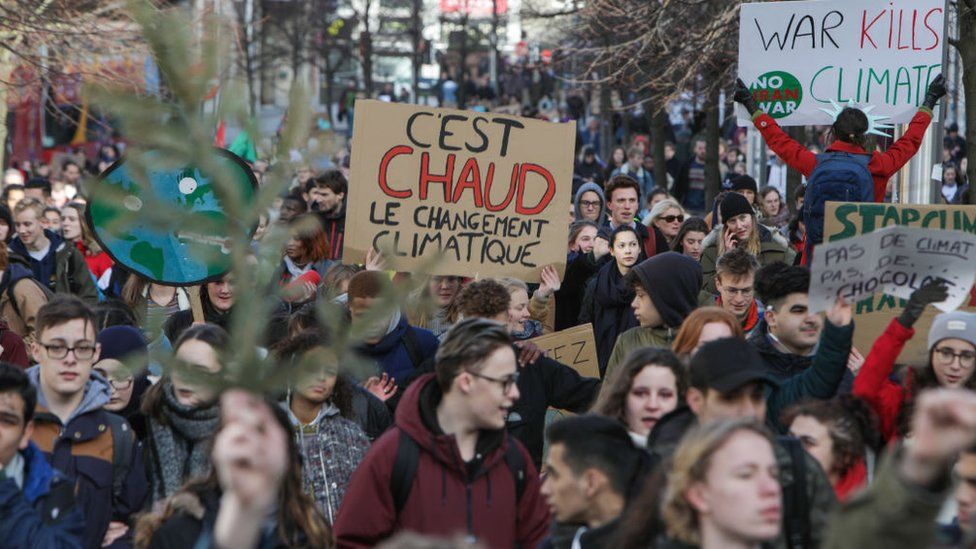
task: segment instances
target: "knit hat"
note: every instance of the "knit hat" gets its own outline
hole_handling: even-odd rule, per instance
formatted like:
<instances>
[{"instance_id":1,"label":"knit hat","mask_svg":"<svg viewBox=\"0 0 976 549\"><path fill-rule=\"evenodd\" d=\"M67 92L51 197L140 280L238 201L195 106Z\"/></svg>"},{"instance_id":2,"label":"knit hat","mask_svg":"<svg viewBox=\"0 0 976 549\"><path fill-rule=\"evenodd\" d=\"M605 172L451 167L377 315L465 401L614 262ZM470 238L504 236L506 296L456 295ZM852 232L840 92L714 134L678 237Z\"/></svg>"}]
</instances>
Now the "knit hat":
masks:
<instances>
[{"instance_id":1,"label":"knit hat","mask_svg":"<svg viewBox=\"0 0 976 549\"><path fill-rule=\"evenodd\" d=\"M665 326L675 328L679 327L687 316L698 306L698 296L702 286L703 278L701 265L692 258L676 252L666 252L652 257L636 265L628 275L628 283L639 283L649 295L651 300L664 322Z\"/></svg>"},{"instance_id":2,"label":"knit hat","mask_svg":"<svg viewBox=\"0 0 976 549\"><path fill-rule=\"evenodd\" d=\"M758 185L755 179L748 175L739 175L732 178L730 182L731 184L731 190L735 191L746 190L750 190L758 194Z\"/></svg>"},{"instance_id":3,"label":"knit hat","mask_svg":"<svg viewBox=\"0 0 976 549\"><path fill-rule=\"evenodd\" d=\"M96 339L101 348L98 360L113 359L123 361L139 356L148 356L148 350L147 343L141 331L135 327L122 325L107 327L99 332Z\"/></svg>"},{"instance_id":4,"label":"knit hat","mask_svg":"<svg viewBox=\"0 0 976 549\"><path fill-rule=\"evenodd\" d=\"M931 350L936 344L945 339L954 338L964 340L976 346L976 314L962 311L955 311L947 313L943 313L936 316L930 329L928 337L928 349Z\"/></svg>"},{"instance_id":5,"label":"knit hat","mask_svg":"<svg viewBox=\"0 0 976 549\"><path fill-rule=\"evenodd\" d=\"M720 205L720 211L722 222L724 223L738 215L745 214L755 215L754 211L748 200L742 195L736 192L730 192L725 196Z\"/></svg>"},{"instance_id":6,"label":"knit hat","mask_svg":"<svg viewBox=\"0 0 976 549\"><path fill-rule=\"evenodd\" d=\"M728 338L712 341L702 346L690 360L690 378L691 386L700 389L711 388L724 394L729 393L751 382L758 381L773 387L780 385L775 377L768 371L754 346L739 338Z\"/></svg>"}]
</instances>

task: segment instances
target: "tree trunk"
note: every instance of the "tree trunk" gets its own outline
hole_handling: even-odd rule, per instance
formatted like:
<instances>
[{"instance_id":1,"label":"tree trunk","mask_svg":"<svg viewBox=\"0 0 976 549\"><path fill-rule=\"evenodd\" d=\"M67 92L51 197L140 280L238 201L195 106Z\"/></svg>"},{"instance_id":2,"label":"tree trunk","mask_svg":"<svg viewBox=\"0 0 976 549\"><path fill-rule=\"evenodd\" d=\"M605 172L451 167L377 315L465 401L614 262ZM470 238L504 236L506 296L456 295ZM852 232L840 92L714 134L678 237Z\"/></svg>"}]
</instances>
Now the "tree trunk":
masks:
<instances>
[{"instance_id":1,"label":"tree trunk","mask_svg":"<svg viewBox=\"0 0 976 549\"><path fill-rule=\"evenodd\" d=\"M7 102L8 88L4 85L0 85L0 174L7 167L6 148L8 136L7 121L8 109ZM3 49L0 52L0 82L7 82L11 73L13 68L12 55L9 50Z\"/></svg>"},{"instance_id":2,"label":"tree trunk","mask_svg":"<svg viewBox=\"0 0 976 549\"><path fill-rule=\"evenodd\" d=\"M667 177L668 175L665 154L666 129L669 122L666 111L662 108L653 108L653 114L648 115L648 121L651 133L652 147L652 153L654 160L654 176L655 186L667 189L669 188Z\"/></svg>"},{"instance_id":3,"label":"tree trunk","mask_svg":"<svg viewBox=\"0 0 976 549\"><path fill-rule=\"evenodd\" d=\"M962 67L962 75L965 92L964 102L966 106L965 115L968 166L967 177L970 186L969 197L970 204L976 204L976 192L973 188L976 183L976 0L959 0L957 5L958 13L957 47Z\"/></svg>"},{"instance_id":4,"label":"tree trunk","mask_svg":"<svg viewBox=\"0 0 976 549\"><path fill-rule=\"evenodd\" d=\"M787 175L787 198L786 196L787 205L794 205L797 191L802 184L802 174L792 168L788 168ZM793 138L805 146L808 138L808 133L806 127L802 126L794 126L787 128L787 133Z\"/></svg>"},{"instance_id":5,"label":"tree trunk","mask_svg":"<svg viewBox=\"0 0 976 549\"><path fill-rule=\"evenodd\" d=\"M706 189L706 198L705 202L706 210L709 211L713 202L720 191L721 183L721 173L719 167L719 142L720 136L719 103L720 96L717 87L714 91L710 92L706 100L705 108L706 128L705 134L706 146L705 171Z\"/></svg>"},{"instance_id":6,"label":"tree trunk","mask_svg":"<svg viewBox=\"0 0 976 549\"><path fill-rule=\"evenodd\" d=\"M466 68L466 59L468 55L468 30L467 32L468 17L466 13L461 19L461 43L459 49L459 53L460 57L458 71L458 104L457 108L463 110L466 108L467 97L466 78L467 73Z\"/></svg>"},{"instance_id":7,"label":"tree trunk","mask_svg":"<svg viewBox=\"0 0 976 549\"><path fill-rule=\"evenodd\" d=\"M613 160L609 157L613 147L614 136L611 98L611 91L608 84L602 82L599 93L600 103L599 109L601 122L600 127L600 139L602 151L597 151L608 165Z\"/></svg>"}]
</instances>

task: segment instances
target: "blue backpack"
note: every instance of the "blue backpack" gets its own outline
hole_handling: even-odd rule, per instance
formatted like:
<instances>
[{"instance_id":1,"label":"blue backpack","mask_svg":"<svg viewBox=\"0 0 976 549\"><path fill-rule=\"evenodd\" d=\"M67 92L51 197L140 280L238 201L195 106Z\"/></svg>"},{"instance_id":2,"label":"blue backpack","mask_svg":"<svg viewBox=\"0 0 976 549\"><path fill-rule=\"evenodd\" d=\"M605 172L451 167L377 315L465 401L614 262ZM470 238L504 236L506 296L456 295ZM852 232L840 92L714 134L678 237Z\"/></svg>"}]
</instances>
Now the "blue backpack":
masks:
<instances>
[{"instance_id":1,"label":"blue backpack","mask_svg":"<svg viewBox=\"0 0 976 549\"><path fill-rule=\"evenodd\" d=\"M807 250L823 241L825 210L825 202L830 201L853 202L874 202L873 178L867 167L871 159L871 155L839 152L829 152L817 155L816 166L808 179L803 212L803 219L805 223Z\"/></svg>"}]
</instances>

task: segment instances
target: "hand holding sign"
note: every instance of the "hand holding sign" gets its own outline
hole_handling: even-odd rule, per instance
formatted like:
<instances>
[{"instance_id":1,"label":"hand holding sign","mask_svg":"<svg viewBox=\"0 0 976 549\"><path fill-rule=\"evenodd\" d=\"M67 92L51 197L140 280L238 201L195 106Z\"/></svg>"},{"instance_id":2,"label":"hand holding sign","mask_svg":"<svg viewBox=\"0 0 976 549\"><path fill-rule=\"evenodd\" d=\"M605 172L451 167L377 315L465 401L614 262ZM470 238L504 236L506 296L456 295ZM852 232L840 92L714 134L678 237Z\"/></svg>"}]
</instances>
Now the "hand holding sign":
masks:
<instances>
[{"instance_id":1,"label":"hand holding sign","mask_svg":"<svg viewBox=\"0 0 976 549\"><path fill-rule=\"evenodd\" d=\"M959 231L948 231L892 226L868 234L824 244L818 247L813 259L810 298L811 313L827 310L838 295L851 302L882 292L906 299L910 298L924 286L927 290L916 297L915 309L924 309L924 303L934 303L943 311L953 311L966 301L975 276L971 258L976 254L976 235ZM945 297L940 290L941 286L933 281L944 281ZM942 297L940 301L930 301Z\"/></svg>"}]
</instances>

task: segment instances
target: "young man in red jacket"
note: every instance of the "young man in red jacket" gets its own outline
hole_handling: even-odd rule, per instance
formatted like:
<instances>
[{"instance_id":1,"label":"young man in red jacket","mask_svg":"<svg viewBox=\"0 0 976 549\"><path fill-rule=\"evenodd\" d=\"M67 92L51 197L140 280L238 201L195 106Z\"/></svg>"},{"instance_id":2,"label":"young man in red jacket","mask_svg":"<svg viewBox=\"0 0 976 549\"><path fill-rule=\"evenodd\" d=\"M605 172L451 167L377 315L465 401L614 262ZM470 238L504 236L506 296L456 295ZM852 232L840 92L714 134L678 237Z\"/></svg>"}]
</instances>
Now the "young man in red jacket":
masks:
<instances>
[{"instance_id":1,"label":"young man in red jacket","mask_svg":"<svg viewBox=\"0 0 976 549\"><path fill-rule=\"evenodd\" d=\"M435 373L420 377L407 391L397 408L395 426L376 440L352 478L334 525L338 548L373 547L402 529L443 538L460 535L489 547L536 547L547 533L550 518L540 494L539 476L527 451L505 430L508 413L518 398L518 369L507 327L485 319L467 319L457 324L447 332L435 358Z\"/></svg>"}]
</instances>

